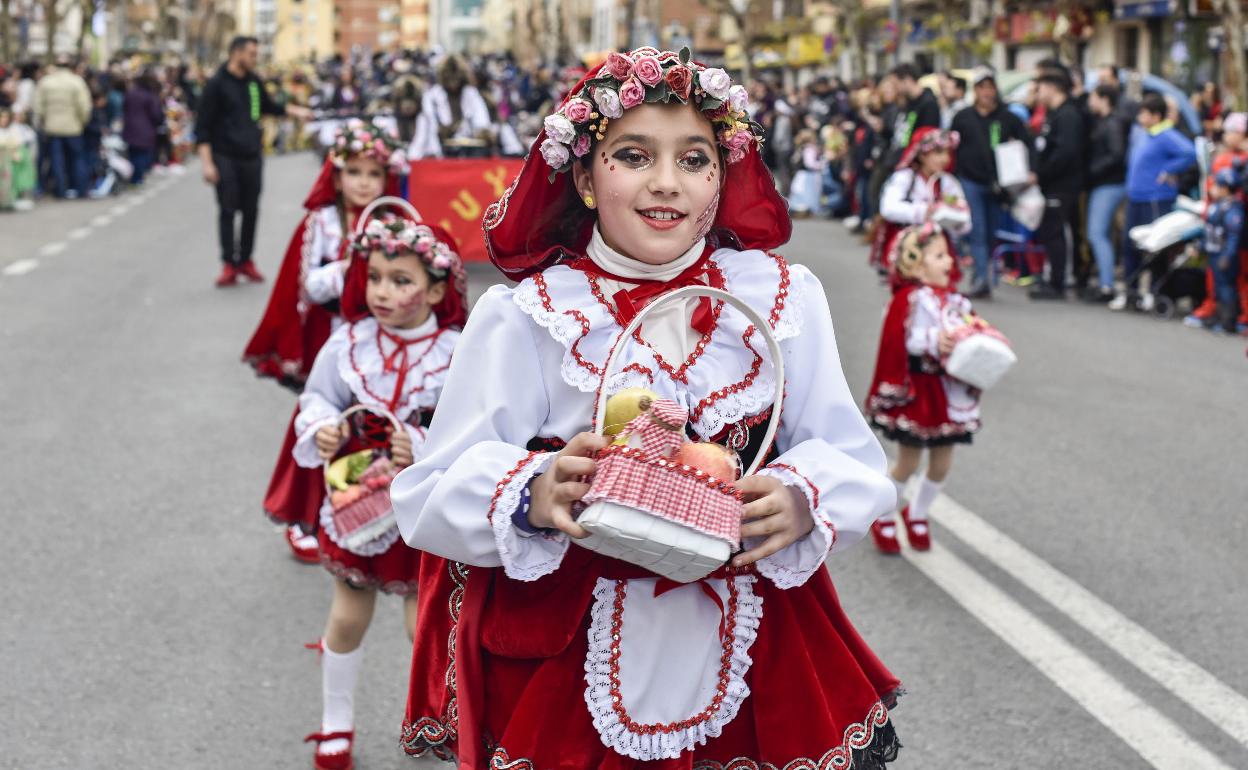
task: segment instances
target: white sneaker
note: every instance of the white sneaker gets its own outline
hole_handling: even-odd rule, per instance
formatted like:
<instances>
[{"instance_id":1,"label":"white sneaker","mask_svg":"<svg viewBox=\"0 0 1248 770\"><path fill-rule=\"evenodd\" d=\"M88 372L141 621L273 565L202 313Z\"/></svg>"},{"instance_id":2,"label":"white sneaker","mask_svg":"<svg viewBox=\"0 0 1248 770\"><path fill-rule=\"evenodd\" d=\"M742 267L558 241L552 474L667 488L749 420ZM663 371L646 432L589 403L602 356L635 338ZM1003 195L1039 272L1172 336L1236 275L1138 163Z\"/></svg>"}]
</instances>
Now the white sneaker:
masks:
<instances>
[{"instance_id":1,"label":"white sneaker","mask_svg":"<svg viewBox=\"0 0 1248 770\"><path fill-rule=\"evenodd\" d=\"M35 206L34 201L27 199L18 199L13 204L13 210L23 212L33 210Z\"/></svg>"},{"instance_id":2,"label":"white sneaker","mask_svg":"<svg viewBox=\"0 0 1248 770\"><path fill-rule=\"evenodd\" d=\"M1118 312L1126 310L1127 304L1127 295L1119 293L1108 304L1107 306L1109 310Z\"/></svg>"},{"instance_id":3,"label":"white sneaker","mask_svg":"<svg viewBox=\"0 0 1248 770\"><path fill-rule=\"evenodd\" d=\"M854 216L850 216L841 220L843 225L848 229L852 230L857 228L861 221L860 217Z\"/></svg>"},{"instance_id":4,"label":"white sneaker","mask_svg":"<svg viewBox=\"0 0 1248 770\"><path fill-rule=\"evenodd\" d=\"M1143 312L1152 312L1155 307L1155 302L1154 295L1150 293L1142 295L1138 305L1138 309Z\"/></svg>"}]
</instances>

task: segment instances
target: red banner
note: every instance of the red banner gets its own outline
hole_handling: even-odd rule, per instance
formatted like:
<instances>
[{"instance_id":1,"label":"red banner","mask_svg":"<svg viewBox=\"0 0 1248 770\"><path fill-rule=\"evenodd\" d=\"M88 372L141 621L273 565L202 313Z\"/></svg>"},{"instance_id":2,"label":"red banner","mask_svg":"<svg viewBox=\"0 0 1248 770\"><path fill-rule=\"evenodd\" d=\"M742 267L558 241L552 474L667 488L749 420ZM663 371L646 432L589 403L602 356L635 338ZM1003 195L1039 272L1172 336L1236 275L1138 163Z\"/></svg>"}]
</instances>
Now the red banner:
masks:
<instances>
[{"instance_id":1,"label":"red banner","mask_svg":"<svg viewBox=\"0 0 1248 770\"><path fill-rule=\"evenodd\" d=\"M522 160L510 158L490 158L486 159L435 159L412 161L408 186L408 198L426 221L437 224L452 234L459 243L461 256L467 262L488 261L481 226L486 207L500 198L524 165Z\"/></svg>"}]
</instances>

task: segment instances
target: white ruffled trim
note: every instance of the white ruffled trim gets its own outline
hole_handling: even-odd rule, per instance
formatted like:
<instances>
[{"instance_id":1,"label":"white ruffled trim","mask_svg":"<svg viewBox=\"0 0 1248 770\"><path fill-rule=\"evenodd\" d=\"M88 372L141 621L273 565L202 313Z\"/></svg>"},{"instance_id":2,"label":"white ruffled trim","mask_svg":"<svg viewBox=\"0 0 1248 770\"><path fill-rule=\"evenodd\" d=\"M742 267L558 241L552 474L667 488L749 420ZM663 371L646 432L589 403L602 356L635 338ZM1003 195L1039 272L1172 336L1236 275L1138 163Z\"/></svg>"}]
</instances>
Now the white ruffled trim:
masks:
<instances>
[{"instance_id":1,"label":"white ruffled trim","mask_svg":"<svg viewBox=\"0 0 1248 770\"><path fill-rule=\"evenodd\" d=\"M756 638L763 612L762 599L753 592L754 575L740 575L732 577L737 590L737 606L732 628L732 653L726 690L720 709L711 718L679 732L646 734L629 732L614 710L611 689L612 618L616 581L599 577L595 590L588 639L585 700L596 728L604 745L622 755L643 761L675 758L721 734L724 727L736 717L741 706L751 691L744 678L753 662L748 652Z\"/></svg>"},{"instance_id":2,"label":"white ruffled trim","mask_svg":"<svg viewBox=\"0 0 1248 770\"><path fill-rule=\"evenodd\" d=\"M532 478L544 472L557 457L557 453L542 453L533 456L498 493L494 503L491 522L496 546L506 575L510 578L526 582L536 580L556 570L560 565L569 546L568 536L560 532L549 535L542 534L526 537L512 524L512 517L520 503L522 491Z\"/></svg>"},{"instance_id":3,"label":"white ruffled trim","mask_svg":"<svg viewBox=\"0 0 1248 770\"><path fill-rule=\"evenodd\" d=\"M576 317L557 310L546 310L537 284L530 278L519 284L514 291L513 300L521 310L549 333L552 338L566 348L561 367L561 376L568 385L586 393L593 393L597 388L601 379L577 362L571 347L583 334L581 322ZM586 285L585 297L589 301L578 308L591 322L591 330L603 327L602 319L611 320L604 310L590 294Z\"/></svg>"},{"instance_id":4,"label":"white ruffled trim","mask_svg":"<svg viewBox=\"0 0 1248 770\"><path fill-rule=\"evenodd\" d=\"M816 506L815 493L807 479L788 468L770 466L760 470L757 475L777 478L786 486L798 489L806 498L814 523L814 529L805 536L775 553L758 561L756 565L759 572L779 588L785 590L805 584L814 573L822 567L836 539L834 526ZM763 538L747 538L743 545L747 550L760 544Z\"/></svg>"},{"instance_id":5,"label":"white ruffled trim","mask_svg":"<svg viewBox=\"0 0 1248 770\"><path fill-rule=\"evenodd\" d=\"M397 382L397 373L383 373L383 355L377 344L377 321L370 317L351 324L346 324L333 333L342 336L342 344L337 363L338 373L351 390L358 402L371 408L388 410L389 406L372 397L364 388L365 379L371 389L381 395L392 393ZM437 339L407 376L406 386L412 388L406 401L395 410L394 415L401 421L406 421L413 412L430 410L436 406L460 332L447 328ZM411 352L419 354L428 343L417 343ZM351 366L352 354L359 369L359 373ZM351 343L352 333L356 341Z\"/></svg>"},{"instance_id":6,"label":"white ruffled trim","mask_svg":"<svg viewBox=\"0 0 1248 770\"><path fill-rule=\"evenodd\" d=\"M559 369L565 383L584 393L594 393L602 383L600 377L577 361L577 354L601 371L621 331L608 309L593 296L587 275L563 265L542 272L552 309L547 309L534 277L519 283L513 294L513 302L566 349ZM744 352L740 341L748 322L738 314L726 310L704 352L687 371L688 384L675 381L659 367L653 349L633 344L631 360L653 373L649 377L635 370L612 375L606 384L608 394L632 386L650 386L667 395L675 394L690 410L710 394L743 381L753 357ZM764 252L718 249L711 255L724 276L725 288L769 318L780 290L781 270L777 260ZM749 387L716 400L694 422L695 431L707 438L717 435L725 428L770 407L775 388L774 369L766 362ZM779 342L792 338L801 332L808 270L787 264L789 282L784 304L772 329ZM766 358L766 345L760 333L750 342ZM585 333L578 312L590 325Z\"/></svg>"},{"instance_id":7,"label":"white ruffled trim","mask_svg":"<svg viewBox=\"0 0 1248 770\"><path fill-rule=\"evenodd\" d=\"M382 535L357 548L350 548L340 541L333 519L333 510L327 495L319 512L319 524L329 539L339 547L349 552L362 557L371 557L380 555L384 553L399 540L400 533L396 523Z\"/></svg>"}]
</instances>

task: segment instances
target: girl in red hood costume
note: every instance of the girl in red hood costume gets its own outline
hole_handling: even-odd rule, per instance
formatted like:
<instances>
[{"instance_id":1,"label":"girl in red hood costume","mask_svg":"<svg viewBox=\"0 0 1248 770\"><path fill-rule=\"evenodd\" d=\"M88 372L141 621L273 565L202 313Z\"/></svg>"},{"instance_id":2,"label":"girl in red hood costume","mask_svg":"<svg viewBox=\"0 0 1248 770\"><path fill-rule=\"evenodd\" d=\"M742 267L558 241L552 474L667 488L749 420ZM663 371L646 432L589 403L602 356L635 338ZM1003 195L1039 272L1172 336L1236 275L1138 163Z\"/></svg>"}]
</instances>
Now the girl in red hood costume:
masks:
<instances>
[{"instance_id":1,"label":"girl in red hood costume","mask_svg":"<svg viewBox=\"0 0 1248 770\"><path fill-rule=\"evenodd\" d=\"M392 467L408 466L420 451L443 387L466 314L465 277L455 241L438 227L420 223L404 215L387 213L371 217L354 245L356 253L349 261L341 302L344 321L319 351L300 397L294 427L297 438L291 456L303 468L315 469L337 455L389 445ZM352 765L353 697L362 657L361 643L372 618L378 591L403 596L407 633L412 634L416 616L416 589L421 554L402 543L393 522L364 541L345 532L334 506L348 504L352 490L342 488L333 494L348 496L339 503L320 495L318 536L321 562L335 577L333 599L323 639L316 646L321 652L323 707L320 729L305 739L318 744L313 763L316 770L350 770ZM350 417L357 430L345 430L343 413L356 404L369 408ZM374 468L382 482L392 470L374 454ZM401 427L390 424L385 415L392 415Z\"/></svg>"},{"instance_id":2,"label":"girl in red hood costume","mask_svg":"<svg viewBox=\"0 0 1248 770\"><path fill-rule=\"evenodd\" d=\"M486 242L493 262L519 285L493 287L478 301L455 360L423 456L396 478L391 491L401 533L422 556L419 616L403 742L409 753L457 760L460 769L589 770L806 767L880 769L900 748L889 715L900 685L861 639L841 609L823 560L864 536L872 521L896 503L884 455L845 386L823 288L809 271L767 251L787 242L792 223L758 154L758 128L746 117L746 94L723 70L703 67L682 54L643 49L611 56L587 75L551 117L512 187L485 215ZM590 433L596 393L639 386L687 408L692 431L705 440L728 441L748 462L761 451L770 463L737 483L747 503L741 530L744 551L702 582L665 585L650 571L572 545L584 533L573 514L606 439ZM699 298L662 310L623 349L624 367L604 378L605 359L636 310L670 289L695 283L722 287L759 310L781 343L787 372L780 432L773 447L760 446L776 376L758 333L741 315Z\"/></svg>"},{"instance_id":3,"label":"girl in red hood costume","mask_svg":"<svg viewBox=\"0 0 1248 770\"><path fill-rule=\"evenodd\" d=\"M314 184L304 202L305 213L288 246L265 311L242 356L261 377L271 378L299 393L317 354L332 332L342 323L340 308L350 235L362 210L380 196L397 194L399 173L405 170L406 158L395 137L370 123L351 119L339 131ZM318 562L315 532L323 488L321 469L301 469L290 458L295 439L292 416L264 501L264 510L272 520L286 525L286 540L296 558L306 563Z\"/></svg>"},{"instance_id":4,"label":"girl in red hood costume","mask_svg":"<svg viewBox=\"0 0 1248 770\"><path fill-rule=\"evenodd\" d=\"M970 230L969 208L960 184L950 171L954 166L954 157L959 141L958 133L925 126L915 131L896 169L882 188L880 203L882 226L878 228L872 243L870 262L886 276L890 271L889 259L898 235L904 228L929 222L942 204L968 212L965 222L944 233L948 251L956 258L952 285L956 286L961 277L951 236L965 236Z\"/></svg>"},{"instance_id":5,"label":"girl in red hood costume","mask_svg":"<svg viewBox=\"0 0 1248 770\"><path fill-rule=\"evenodd\" d=\"M968 300L956 291L953 281L955 263L940 228L932 222L903 229L895 240L890 262L894 292L884 320L875 372L866 404L866 414L872 425L898 444L898 458L890 473L900 495L905 484L917 470L925 448L929 455L928 467L914 500L900 511L912 548L928 551L931 539L926 514L951 469L954 444L971 442L973 433L979 428L979 391L944 374L941 361L953 348L949 333L974 313ZM872 524L872 538L879 550L890 555L901 552L892 511Z\"/></svg>"}]
</instances>

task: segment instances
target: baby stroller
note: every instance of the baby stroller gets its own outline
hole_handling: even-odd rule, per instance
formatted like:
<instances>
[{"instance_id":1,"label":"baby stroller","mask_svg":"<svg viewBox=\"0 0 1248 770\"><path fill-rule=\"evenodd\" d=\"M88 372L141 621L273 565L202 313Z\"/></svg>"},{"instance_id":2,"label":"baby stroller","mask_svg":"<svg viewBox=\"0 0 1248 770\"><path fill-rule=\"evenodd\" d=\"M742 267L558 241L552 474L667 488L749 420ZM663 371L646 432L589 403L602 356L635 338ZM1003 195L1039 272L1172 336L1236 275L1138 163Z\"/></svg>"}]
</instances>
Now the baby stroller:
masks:
<instances>
[{"instance_id":1,"label":"baby stroller","mask_svg":"<svg viewBox=\"0 0 1248 770\"><path fill-rule=\"evenodd\" d=\"M92 197L105 197L120 190L119 181L123 185L130 180L133 172L133 165L126 156L127 146L120 136L113 132L102 137L100 143L100 168L94 171L99 179L92 193Z\"/></svg>"},{"instance_id":2,"label":"baby stroller","mask_svg":"<svg viewBox=\"0 0 1248 770\"><path fill-rule=\"evenodd\" d=\"M1128 285L1139 279L1139 297L1134 307L1141 312L1152 313L1158 318L1168 319L1174 316L1180 303L1190 303L1193 307L1203 300L1205 292L1204 274L1199 264L1200 256L1199 243L1204 234L1204 222L1201 212L1202 204L1185 196L1180 196L1173 211L1148 224L1132 228L1128 234L1135 246L1142 254L1141 266L1134 274L1123 276Z\"/></svg>"}]
</instances>

